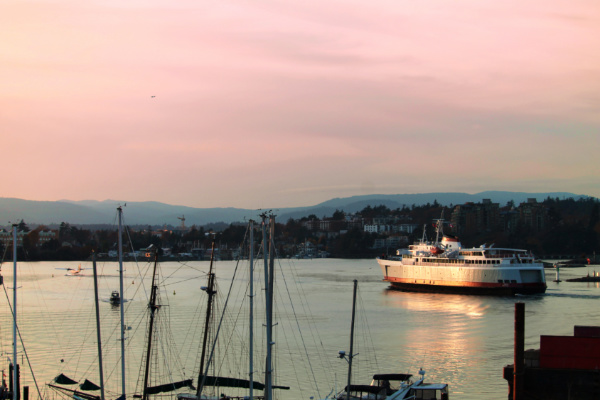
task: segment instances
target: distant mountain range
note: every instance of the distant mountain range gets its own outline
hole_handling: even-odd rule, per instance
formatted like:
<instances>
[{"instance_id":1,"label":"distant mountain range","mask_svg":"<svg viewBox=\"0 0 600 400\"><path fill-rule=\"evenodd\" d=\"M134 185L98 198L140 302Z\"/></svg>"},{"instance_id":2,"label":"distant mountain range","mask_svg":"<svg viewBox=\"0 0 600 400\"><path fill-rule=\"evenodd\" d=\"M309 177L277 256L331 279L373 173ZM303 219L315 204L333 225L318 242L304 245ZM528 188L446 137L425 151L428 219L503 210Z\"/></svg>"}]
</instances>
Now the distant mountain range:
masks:
<instances>
[{"instance_id":1,"label":"distant mountain range","mask_svg":"<svg viewBox=\"0 0 600 400\"><path fill-rule=\"evenodd\" d=\"M221 222L228 223L239 222L250 219L257 219L261 211L236 208L198 208L171 205L158 202L128 202L111 200L97 201L35 201L12 198L0 198L0 226L24 220L28 225L52 225L64 222L74 225L96 225L105 224L112 225L116 223L116 207L127 204L124 209L125 223L129 225L166 225L177 226L181 224L180 218L185 217L185 226L210 224ZM590 198L587 196L564 192L532 193L497 191L488 191L474 194L460 193L435 193L355 196L344 198L335 198L313 206L272 209L279 221L284 222L291 218L297 219L313 214L319 217L330 216L337 210L354 213L366 207L384 205L391 209L437 202L445 206L461 204L468 202L480 202L484 199L488 199L503 206L511 200L518 204L532 198L542 201L547 198Z\"/></svg>"}]
</instances>

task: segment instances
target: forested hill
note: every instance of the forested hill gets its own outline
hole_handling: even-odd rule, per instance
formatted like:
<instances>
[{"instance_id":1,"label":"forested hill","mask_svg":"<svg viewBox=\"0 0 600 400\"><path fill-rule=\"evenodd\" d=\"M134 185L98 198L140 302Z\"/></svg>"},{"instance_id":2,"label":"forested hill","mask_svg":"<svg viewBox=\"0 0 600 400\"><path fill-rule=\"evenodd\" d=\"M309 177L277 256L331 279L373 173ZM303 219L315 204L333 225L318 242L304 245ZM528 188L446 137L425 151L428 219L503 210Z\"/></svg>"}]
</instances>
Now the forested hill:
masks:
<instances>
[{"instance_id":1,"label":"forested hill","mask_svg":"<svg viewBox=\"0 0 600 400\"><path fill-rule=\"evenodd\" d=\"M97 201L37 201L9 198L0 198L0 225L8 226L10 222L23 220L32 225L57 225L64 222L74 225L83 225L114 224L116 216L116 207L126 204L125 216L129 225L178 226L184 217L186 226L199 225L222 222L227 224L257 218L260 210L221 207L217 208L199 208L177 205L171 205L153 201L137 202L111 200ZM331 217L336 210L343 210L347 213L353 213L361 210L368 206L373 207L383 205L392 209L437 203L444 206L448 206L472 202L476 203L486 199L503 205L510 201L518 204L532 197L540 202L547 198L564 199L570 198L577 200L588 196L564 192L528 193L522 192L489 191L474 194L462 193L442 193L396 194L392 195L380 194L366 195L332 199L313 206L286 208L279 207L275 204L271 206L281 222L291 218L297 219L313 214L319 217Z\"/></svg>"},{"instance_id":2,"label":"forested hill","mask_svg":"<svg viewBox=\"0 0 600 400\"><path fill-rule=\"evenodd\" d=\"M600 253L600 201L594 198L566 199L548 198L541 202L531 201L518 204L511 201L502 206L487 201L445 207L435 201L424 205L391 209L384 205L368 206L357 212L351 213L338 209L329 217L319 217L313 214L297 219L277 219L276 234L277 254L282 257L306 256L309 250L311 257L322 256L345 258L368 258L376 255L394 253L397 248L405 247L422 236L425 228L429 238L435 237L431 223L443 215L447 222L445 233L457 234L465 247L494 244L498 247L520 248L533 251L539 257L567 256L573 258L598 260ZM22 220L17 228L22 239L22 260L86 260L93 251L99 254L115 251L118 240L115 226L104 226L99 228L76 226L64 222L54 230L42 225L32 229ZM183 229L152 228L147 226L129 227L127 236L135 251L141 251L150 245L162 249L177 257L183 254L192 254L195 259L201 259L215 238L222 258L235 257L231 250L238 249L246 232L246 223L194 226ZM1 232L0 252L4 253L3 245L11 244L11 232ZM5 256L10 257L11 246L7 246Z\"/></svg>"}]
</instances>

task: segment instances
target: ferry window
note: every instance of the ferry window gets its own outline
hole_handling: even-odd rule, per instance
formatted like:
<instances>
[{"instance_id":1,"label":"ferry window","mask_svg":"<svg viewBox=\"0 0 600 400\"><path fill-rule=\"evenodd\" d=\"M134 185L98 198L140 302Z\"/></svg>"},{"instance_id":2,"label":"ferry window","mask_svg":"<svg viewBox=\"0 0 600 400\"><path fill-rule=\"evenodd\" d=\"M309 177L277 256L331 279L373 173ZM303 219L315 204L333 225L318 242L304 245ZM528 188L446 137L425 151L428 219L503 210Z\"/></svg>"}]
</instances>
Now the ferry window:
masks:
<instances>
[{"instance_id":1,"label":"ferry window","mask_svg":"<svg viewBox=\"0 0 600 400\"><path fill-rule=\"evenodd\" d=\"M511 283L517 283L517 281L515 280L511 280Z\"/></svg>"},{"instance_id":2,"label":"ferry window","mask_svg":"<svg viewBox=\"0 0 600 400\"><path fill-rule=\"evenodd\" d=\"M499 283L503 283L503 280L499 279L498 282Z\"/></svg>"}]
</instances>

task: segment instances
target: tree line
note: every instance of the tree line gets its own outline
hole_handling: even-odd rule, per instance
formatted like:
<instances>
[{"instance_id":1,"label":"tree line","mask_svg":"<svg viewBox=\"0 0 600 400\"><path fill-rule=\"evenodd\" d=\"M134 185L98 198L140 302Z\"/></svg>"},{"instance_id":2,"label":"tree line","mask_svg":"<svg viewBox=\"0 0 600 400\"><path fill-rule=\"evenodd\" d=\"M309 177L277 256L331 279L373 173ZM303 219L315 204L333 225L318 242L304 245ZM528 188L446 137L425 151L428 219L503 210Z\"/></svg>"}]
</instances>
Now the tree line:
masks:
<instances>
[{"instance_id":1,"label":"tree line","mask_svg":"<svg viewBox=\"0 0 600 400\"><path fill-rule=\"evenodd\" d=\"M330 218L313 215L276 223L276 243L279 255L283 257L292 257L309 244L319 251L337 258L370 258L381 254L383 249L373 247L377 239L384 239L394 235L406 236L409 244L421 238L425 230L428 237L433 237L432 221L443 215L450 216L454 206L442 206L436 202L430 204L405 206L393 210L383 205L366 207L359 212L351 215L337 209ZM570 199L548 198L540 203L544 208L546 221L543 228L535 230L525 224L519 224L510 231L500 229L469 233L460 237L463 247L494 243L496 247L515 247L533 251L537 256L554 255L565 255L589 258L600 250L600 215L598 198ZM55 239L41 241L40 236L48 227L39 226L31 230L25 221L21 221L17 229L26 233L18 250L20 260L29 261L50 260L88 260L93 252L106 253L117 248L117 228L90 229L83 226L75 226L65 222L59 225ZM236 249L243 240L247 230L246 224L232 224L215 224L208 226L193 226L185 231L174 229L160 229L150 226L138 226L128 227L124 236L124 248L140 249L153 245L158 249L169 248L173 254L188 252L191 247L209 249L213 240L219 249ZM348 228L334 234L308 228L307 221L324 220L332 221L369 220L375 218L384 218L416 224L421 226L410 233L366 233L362 227L350 224ZM0 244L0 250L5 261L11 257L12 247ZM501 208L507 210L516 206L510 202ZM384 249L392 253L396 249ZM447 227L449 234L453 227Z\"/></svg>"}]
</instances>

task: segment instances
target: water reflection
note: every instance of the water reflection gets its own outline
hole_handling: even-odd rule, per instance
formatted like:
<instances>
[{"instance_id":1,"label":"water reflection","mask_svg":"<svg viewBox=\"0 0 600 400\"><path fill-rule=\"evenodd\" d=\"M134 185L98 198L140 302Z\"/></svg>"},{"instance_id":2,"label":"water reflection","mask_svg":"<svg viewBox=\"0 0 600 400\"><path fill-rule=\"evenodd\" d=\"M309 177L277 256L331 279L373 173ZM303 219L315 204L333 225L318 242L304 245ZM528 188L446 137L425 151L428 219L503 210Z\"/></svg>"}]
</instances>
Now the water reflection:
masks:
<instances>
[{"instance_id":1,"label":"water reflection","mask_svg":"<svg viewBox=\"0 0 600 400\"><path fill-rule=\"evenodd\" d=\"M451 397L472 400L483 398L497 400L506 399L507 384L502 377L501 367L512 362L513 352L514 302L526 302L526 348L538 348L540 334L572 335L573 325L600 325L600 318L595 310L600 294L599 283L549 283L546 295L506 297L473 296L400 292L386 289L388 284L382 281L381 271L373 267L374 260L295 260L301 288L308 296L306 308L298 307L293 312L280 306L277 319L280 336L276 346L281 350L284 345L283 328L294 313L302 327L318 330L323 345L317 348L335 367L323 363L337 373L337 383L342 382L347 370L346 362L336 358L337 352L348 345L353 279L358 279L360 299L368 317L367 331L373 338L379 368L356 369L356 382L368 382L374 372L403 372L415 374L421 366L427 371L427 380L450 383ZM95 359L94 332L93 279L52 276L56 268L71 265L67 263L23 263L20 298L21 327L30 357L41 372L40 381L48 381L59 371L68 372L89 367L87 361ZM168 293L178 292L169 299L172 328L184 353L196 353L196 348L186 338L190 326L203 316L203 301L200 276L208 263L196 262L191 270L184 270L179 263L164 263L163 268L175 281ZM128 275L125 298L133 300L127 306L128 325L134 328L127 333L128 351L127 359L135 369L144 339L143 325L132 316L145 312L147 301L136 266L128 265ZM101 313L107 365L119 365L119 309L102 302ZM100 267L100 297L106 299L118 285L118 266L113 262ZM4 297L0 301L0 331L0 338L11 344L10 317ZM219 281L227 283L235 268L235 262L219 262ZM279 371L290 376L299 364L292 365L287 358L281 358ZM287 400L304 399L295 384L293 390L284 394ZM111 369L106 373L111 384L118 385L118 369ZM360 349L359 361L374 358L368 349ZM581 274L581 271L561 271L561 279ZM335 381L324 379L318 383L328 391ZM197 364L192 356L185 366L186 371L192 371ZM280 279L282 289L293 282ZM10 271L4 271L5 282L10 282ZM275 304L283 305L288 302L286 297ZM0 346L0 352L8 348Z\"/></svg>"},{"instance_id":2,"label":"water reflection","mask_svg":"<svg viewBox=\"0 0 600 400\"><path fill-rule=\"evenodd\" d=\"M485 304L480 296L468 296L441 294L415 293L403 292L390 289L384 290L385 300L384 305L394 307L399 307L407 310L418 311L436 312L442 314L458 314L466 316L470 318L479 318L484 315L490 306L489 304Z\"/></svg>"}]
</instances>

